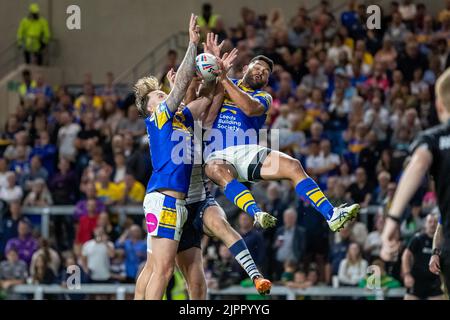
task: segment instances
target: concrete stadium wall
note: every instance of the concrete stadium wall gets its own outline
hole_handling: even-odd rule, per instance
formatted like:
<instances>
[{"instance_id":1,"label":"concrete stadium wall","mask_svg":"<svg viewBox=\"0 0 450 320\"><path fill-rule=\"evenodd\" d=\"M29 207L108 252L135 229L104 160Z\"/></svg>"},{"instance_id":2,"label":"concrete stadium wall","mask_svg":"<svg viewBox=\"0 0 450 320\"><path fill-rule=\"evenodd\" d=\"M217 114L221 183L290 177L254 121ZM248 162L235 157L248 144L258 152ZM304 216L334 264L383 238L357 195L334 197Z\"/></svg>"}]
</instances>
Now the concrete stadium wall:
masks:
<instances>
[{"instance_id":1,"label":"concrete stadium wall","mask_svg":"<svg viewBox=\"0 0 450 320\"><path fill-rule=\"evenodd\" d=\"M51 62L53 66L62 68L64 81L68 83L79 83L86 72L92 72L94 82L103 82L106 71L113 71L116 75L121 73L135 63L158 43L165 38L178 31L185 30L190 12L200 13L202 3L207 1L192 0L74 0L35 0L40 4L43 15L47 17L51 25L53 36L57 40L58 54ZM240 7L245 6L251 7L259 13L267 12L272 8L277 7L282 9L287 19L294 15L298 7L303 3L305 7L310 8L317 4L318 0L303 1L287 0L280 1L270 0L208 0L214 7L214 11L222 16L227 26L236 24L240 19ZM26 13L30 0L22 1L1 0L0 5L0 51L14 40L19 21ZM81 30L68 30L66 26L66 8L73 3L81 7ZM434 0L426 2L431 12L435 12L445 5L443 0ZM332 0L332 7L336 8L347 2L347 0ZM372 1L374 3L385 5L391 1Z\"/></svg>"}]
</instances>

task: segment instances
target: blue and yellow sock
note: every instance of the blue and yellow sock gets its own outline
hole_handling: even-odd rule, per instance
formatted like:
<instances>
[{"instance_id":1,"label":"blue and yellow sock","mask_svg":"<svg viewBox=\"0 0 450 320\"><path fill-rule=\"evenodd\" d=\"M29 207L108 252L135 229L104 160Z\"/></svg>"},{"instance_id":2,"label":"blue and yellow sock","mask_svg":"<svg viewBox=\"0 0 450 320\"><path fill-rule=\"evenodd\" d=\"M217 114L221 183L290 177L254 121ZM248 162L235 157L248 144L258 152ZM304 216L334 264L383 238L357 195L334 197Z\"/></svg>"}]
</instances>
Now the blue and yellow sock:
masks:
<instances>
[{"instance_id":1,"label":"blue and yellow sock","mask_svg":"<svg viewBox=\"0 0 450 320\"><path fill-rule=\"evenodd\" d=\"M232 254L241 266L252 280L256 277L262 277L262 276L257 267L243 239L240 239L228 248Z\"/></svg>"},{"instance_id":2,"label":"blue and yellow sock","mask_svg":"<svg viewBox=\"0 0 450 320\"><path fill-rule=\"evenodd\" d=\"M237 206L253 217L257 212L261 212L261 209L257 205L252 195L246 186L234 179L226 185L224 189L224 193L227 198Z\"/></svg>"},{"instance_id":3,"label":"blue and yellow sock","mask_svg":"<svg viewBox=\"0 0 450 320\"><path fill-rule=\"evenodd\" d=\"M309 200L316 210L317 210L326 218L327 222L331 217L333 213L333 207L329 201L316 183L310 177L299 182L296 187L296 193L300 196L305 198Z\"/></svg>"}]
</instances>

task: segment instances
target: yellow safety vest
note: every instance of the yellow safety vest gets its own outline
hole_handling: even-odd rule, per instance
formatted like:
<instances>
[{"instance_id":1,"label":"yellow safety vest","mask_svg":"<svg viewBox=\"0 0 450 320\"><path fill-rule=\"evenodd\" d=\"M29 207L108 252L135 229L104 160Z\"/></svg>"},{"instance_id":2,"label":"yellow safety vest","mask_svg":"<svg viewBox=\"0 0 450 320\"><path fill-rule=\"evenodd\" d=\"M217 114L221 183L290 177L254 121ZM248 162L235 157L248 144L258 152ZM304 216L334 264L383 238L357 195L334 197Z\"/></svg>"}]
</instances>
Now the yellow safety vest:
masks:
<instances>
[{"instance_id":1,"label":"yellow safety vest","mask_svg":"<svg viewBox=\"0 0 450 320\"><path fill-rule=\"evenodd\" d=\"M33 52L38 52L41 48L41 43L48 44L50 37L50 32L46 18L41 17L37 20L27 17L22 19L20 23L19 28L17 32L17 39L18 43L24 47L26 51Z\"/></svg>"},{"instance_id":2,"label":"yellow safety vest","mask_svg":"<svg viewBox=\"0 0 450 320\"><path fill-rule=\"evenodd\" d=\"M203 16L198 17L197 22L198 26L201 27L205 27L206 25L209 29L213 29L216 26L219 15L213 14L210 18L208 24L206 21Z\"/></svg>"}]
</instances>

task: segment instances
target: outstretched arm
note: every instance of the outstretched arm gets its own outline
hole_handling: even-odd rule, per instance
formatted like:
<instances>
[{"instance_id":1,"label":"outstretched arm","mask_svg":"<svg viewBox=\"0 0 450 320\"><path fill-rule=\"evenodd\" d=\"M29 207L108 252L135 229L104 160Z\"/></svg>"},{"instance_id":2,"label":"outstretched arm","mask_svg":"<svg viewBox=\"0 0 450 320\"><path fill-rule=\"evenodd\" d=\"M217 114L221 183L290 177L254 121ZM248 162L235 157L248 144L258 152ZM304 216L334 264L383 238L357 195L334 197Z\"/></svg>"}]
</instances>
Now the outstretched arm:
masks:
<instances>
[{"instance_id":1,"label":"outstretched arm","mask_svg":"<svg viewBox=\"0 0 450 320\"><path fill-rule=\"evenodd\" d=\"M265 113L266 109L264 105L259 101L243 91L236 85L226 76L220 80L223 86L227 92L230 97L241 110L248 116L259 116Z\"/></svg>"},{"instance_id":2,"label":"outstretched arm","mask_svg":"<svg viewBox=\"0 0 450 320\"><path fill-rule=\"evenodd\" d=\"M401 178L395 193L388 217L393 217L386 220L386 223L382 235L383 246L381 255L384 260L391 260L398 246L396 237L398 225L402 215L407 205L422 182L425 175L432 163L432 155L428 149L424 147L419 147L414 153L410 162L406 168Z\"/></svg>"},{"instance_id":3,"label":"outstretched arm","mask_svg":"<svg viewBox=\"0 0 450 320\"><path fill-rule=\"evenodd\" d=\"M204 82L199 91L199 98L191 103L188 106L195 119L201 119L203 122L203 127L208 127L214 120L222 104L224 90L222 85L218 84L216 78L214 81ZM221 60L220 54L223 44L224 43L218 44L218 36L208 32L206 43L203 43L205 53L213 54L217 58L219 65L218 75L227 73L237 56L237 50L233 49L230 53L225 53Z\"/></svg>"},{"instance_id":4,"label":"outstretched arm","mask_svg":"<svg viewBox=\"0 0 450 320\"><path fill-rule=\"evenodd\" d=\"M210 128L214 122L223 104L224 98L224 89L222 83L217 83L216 88L212 102L210 106L206 111L203 120L203 127L206 128Z\"/></svg>"},{"instance_id":5,"label":"outstretched arm","mask_svg":"<svg viewBox=\"0 0 450 320\"><path fill-rule=\"evenodd\" d=\"M185 95L190 83L193 78L195 71L195 60L197 53L197 45L199 41L199 28L196 24L197 16L192 14L190 19L189 32L190 42L184 58L179 68L175 78L174 85L169 95L166 100L166 103L169 109L173 112L177 110Z\"/></svg>"}]
</instances>

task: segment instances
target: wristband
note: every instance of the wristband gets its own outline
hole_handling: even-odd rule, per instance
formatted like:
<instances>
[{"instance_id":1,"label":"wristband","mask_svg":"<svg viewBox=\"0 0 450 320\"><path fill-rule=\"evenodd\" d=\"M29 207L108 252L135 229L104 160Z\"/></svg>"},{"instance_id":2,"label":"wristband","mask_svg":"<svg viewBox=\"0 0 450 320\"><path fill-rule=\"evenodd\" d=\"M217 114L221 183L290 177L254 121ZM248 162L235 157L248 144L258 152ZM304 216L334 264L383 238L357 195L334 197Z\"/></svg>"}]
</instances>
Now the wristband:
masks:
<instances>
[{"instance_id":1,"label":"wristband","mask_svg":"<svg viewBox=\"0 0 450 320\"><path fill-rule=\"evenodd\" d=\"M393 220L398 224L401 224L401 218L396 217L389 214L387 214L387 218L389 218Z\"/></svg>"},{"instance_id":2,"label":"wristband","mask_svg":"<svg viewBox=\"0 0 450 320\"><path fill-rule=\"evenodd\" d=\"M435 255L440 256L441 254L441 250L438 248L434 248L432 251L432 255Z\"/></svg>"}]
</instances>

